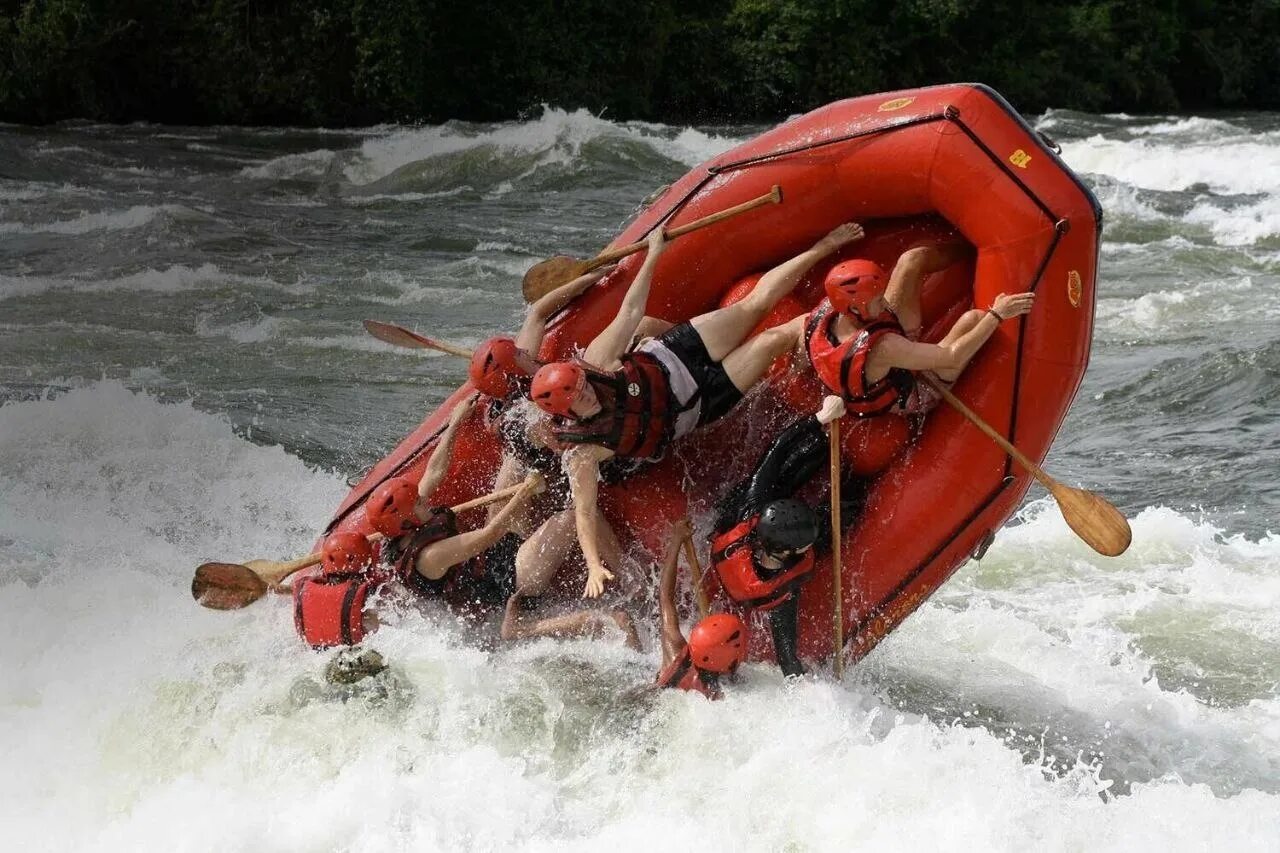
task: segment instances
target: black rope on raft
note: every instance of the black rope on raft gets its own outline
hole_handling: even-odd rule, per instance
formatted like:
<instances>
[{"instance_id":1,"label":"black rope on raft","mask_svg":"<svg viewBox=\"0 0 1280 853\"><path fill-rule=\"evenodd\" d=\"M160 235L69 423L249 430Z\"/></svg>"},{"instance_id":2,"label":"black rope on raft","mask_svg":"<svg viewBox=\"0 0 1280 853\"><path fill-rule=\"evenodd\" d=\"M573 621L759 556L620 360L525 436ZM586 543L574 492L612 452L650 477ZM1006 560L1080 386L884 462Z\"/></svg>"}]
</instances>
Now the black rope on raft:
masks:
<instances>
[{"instance_id":1,"label":"black rope on raft","mask_svg":"<svg viewBox=\"0 0 1280 853\"><path fill-rule=\"evenodd\" d=\"M953 108L949 107L937 113L928 114L831 138L780 149L776 151L710 167L708 171L713 176L733 169L742 168L771 160L880 134L889 133L950 118L949 111Z\"/></svg>"},{"instance_id":2,"label":"black rope on raft","mask_svg":"<svg viewBox=\"0 0 1280 853\"><path fill-rule=\"evenodd\" d=\"M944 120L951 120L960 113L953 107L948 106L939 112L865 129L836 137L793 146L758 155L708 167L706 175L692 187L664 214L646 231L646 235L661 223L668 221L714 178L725 172L740 169L821 148Z\"/></svg>"},{"instance_id":3,"label":"black rope on raft","mask_svg":"<svg viewBox=\"0 0 1280 853\"><path fill-rule=\"evenodd\" d=\"M1025 184L1018 175L1013 172L977 135L965 122L956 117L953 122L993 163L1028 196L1053 225L1055 229L1059 228L1059 223L1066 221L1055 214L1042 199Z\"/></svg>"}]
</instances>

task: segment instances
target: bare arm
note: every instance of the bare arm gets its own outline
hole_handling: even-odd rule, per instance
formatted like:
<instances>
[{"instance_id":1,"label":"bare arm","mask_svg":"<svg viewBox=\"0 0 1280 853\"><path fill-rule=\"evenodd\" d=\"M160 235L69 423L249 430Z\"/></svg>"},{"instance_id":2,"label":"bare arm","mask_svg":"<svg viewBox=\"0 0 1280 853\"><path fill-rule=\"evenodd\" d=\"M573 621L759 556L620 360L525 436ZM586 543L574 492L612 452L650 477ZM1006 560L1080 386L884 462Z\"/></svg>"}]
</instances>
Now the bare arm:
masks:
<instances>
[{"instance_id":1,"label":"bare arm","mask_svg":"<svg viewBox=\"0 0 1280 853\"><path fill-rule=\"evenodd\" d=\"M662 667L666 666L678 656L687 642L680 628L680 621L675 599L675 592L678 561L682 544L691 534L687 519L683 519L672 525L664 554L659 586L659 602L661 623Z\"/></svg>"},{"instance_id":2,"label":"bare arm","mask_svg":"<svg viewBox=\"0 0 1280 853\"><path fill-rule=\"evenodd\" d=\"M580 445L567 452L565 458L574 504L574 511L579 543L588 566L588 578L583 597L596 598L603 592L605 580L613 580L613 575L604 564L601 554L597 526L597 509L600 462L613 454L608 449L591 445Z\"/></svg>"},{"instance_id":3,"label":"bare arm","mask_svg":"<svg viewBox=\"0 0 1280 853\"><path fill-rule=\"evenodd\" d=\"M765 274L755 288L755 292L789 292L802 275L816 264L848 243L861 239L866 234L859 223L847 223L837 227L804 252L773 268Z\"/></svg>"},{"instance_id":4,"label":"bare arm","mask_svg":"<svg viewBox=\"0 0 1280 853\"><path fill-rule=\"evenodd\" d=\"M524 467L520 462L510 455L504 455L496 476L492 491L499 491L514 484L524 477ZM489 505L487 513L486 524L490 522L504 509L505 505L496 503Z\"/></svg>"},{"instance_id":5,"label":"bare arm","mask_svg":"<svg viewBox=\"0 0 1280 853\"><path fill-rule=\"evenodd\" d=\"M608 265L576 278L545 295L532 304L523 324L515 339L516 346L536 357L542 343L548 320L586 290L615 269L617 265Z\"/></svg>"},{"instance_id":6,"label":"bare arm","mask_svg":"<svg viewBox=\"0 0 1280 853\"><path fill-rule=\"evenodd\" d=\"M476 399L474 395L454 406L449 423L441 437L418 484L418 492L421 504L439 487L450 466L453 448L457 434L462 423L470 415Z\"/></svg>"},{"instance_id":7,"label":"bare arm","mask_svg":"<svg viewBox=\"0 0 1280 853\"><path fill-rule=\"evenodd\" d=\"M626 294L616 316L610 323L588 346L584 355L585 360L603 370L615 370L621 356L625 353L638 327L644 319L654 270L665 245L662 227L657 227L650 233L646 258Z\"/></svg>"},{"instance_id":8,"label":"bare arm","mask_svg":"<svg viewBox=\"0 0 1280 853\"><path fill-rule=\"evenodd\" d=\"M543 485L541 475L531 475L525 482L525 487L508 501L503 507L484 527L459 534L432 544L423 549L416 558L415 567L418 573L431 580L436 580L444 576L450 568L476 556L495 544L507 531L507 525L513 514L520 510Z\"/></svg>"},{"instance_id":9,"label":"bare arm","mask_svg":"<svg viewBox=\"0 0 1280 853\"><path fill-rule=\"evenodd\" d=\"M887 335L873 347L867 362L868 374L882 376L894 367L912 370L949 370L963 368L999 327L1000 321L989 311L967 332L946 345L912 342L898 335ZM999 294L992 309L1004 319L1025 314L1031 309L1033 293L1011 295Z\"/></svg>"},{"instance_id":10,"label":"bare arm","mask_svg":"<svg viewBox=\"0 0 1280 853\"><path fill-rule=\"evenodd\" d=\"M893 268L884 296L885 301L909 333L918 332L922 323L921 296L923 282L931 274L942 270L964 257L969 251L968 244L959 239L945 243L912 247L902 254Z\"/></svg>"}]
</instances>

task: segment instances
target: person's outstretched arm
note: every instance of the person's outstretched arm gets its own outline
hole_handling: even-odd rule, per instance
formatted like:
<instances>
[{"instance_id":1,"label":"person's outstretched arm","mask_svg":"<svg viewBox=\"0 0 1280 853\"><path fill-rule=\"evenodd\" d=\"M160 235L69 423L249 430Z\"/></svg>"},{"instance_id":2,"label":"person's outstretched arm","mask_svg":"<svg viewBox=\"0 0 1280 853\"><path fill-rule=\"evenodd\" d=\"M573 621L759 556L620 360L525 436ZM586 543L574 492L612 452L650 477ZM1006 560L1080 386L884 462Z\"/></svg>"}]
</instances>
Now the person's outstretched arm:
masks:
<instances>
[{"instance_id":1,"label":"person's outstretched arm","mask_svg":"<svg viewBox=\"0 0 1280 853\"><path fill-rule=\"evenodd\" d=\"M604 565L598 536L596 511L598 496L600 460L613 454L608 449L593 445L579 445L566 453L564 463L568 473L574 505L576 527L580 546L587 564L588 576L583 597L596 598L603 592L605 581L614 579L613 573Z\"/></svg>"},{"instance_id":2,"label":"person's outstretched arm","mask_svg":"<svg viewBox=\"0 0 1280 853\"><path fill-rule=\"evenodd\" d=\"M418 485L419 505L421 506L440 485L450 466L454 443L461 424L471 413L476 398L474 395L457 404L452 411L449 423L439 440Z\"/></svg>"},{"instance_id":3,"label":"person's outstretched arm","mask_svg":"<svg viewBox=\"0 0 1280 853\"><path fill-rule=\"evenodd\" d=\"M615 269L617 265L608 265L578 277L546 294L531 305L524 322L515 339L515 345L536 358L545 335L547 322L557 313L593 285Z\"/></svg>"},{"instance_id":4,"label":"person's outstretched arm","mask_svg":"<svg viewBox=\"0 0 1280 853\"><path fill-rule=\"evenodd\" d=\"M415 567L419 574L431 580L436 580L444 576L449 569L478 555L496 543L506 533L509 520L519 510L538 492L546 485L543 477L535 472L526 477L524 485L486 525L475 530L467 531L432 544L423 549L416 558Z\"/></svg>"},{"instance_id":5,"label":"person's outstretched arm","mask_svg":"<svg viewBox=\"0 0 1280 853\"><path fill-rule=\"evenodd\" d=\"M675 598L678 563L682 545L691 535L691 528L687 519L682 519L672 524L664 553L659 585L659 602L661 626L662 666L665 667L678 656L688 642L681 631L678 609Z\"/></svg>"},{"instance_id":6,"label":"person's outstretched arm","mask_svg":"<svg viewBox=\"0 0 1280 853\"><path fill-rule=\"evenodd\" d=\"M958 370L963 368L995 332L1003 320L1023 315L1030 311L1034 297L1032 293L1007 294L1001 293L996 298L991 309L968 331L949 344L944 345L913 342L898 335L885 335L873 348L867 363L869 369L882 369L901 368L911 370Z\"/></svg>"},{"instance_id":7,"label":"person's outstretched arm","mask_svg":"<svg viewBox=\"0 0 1280 853\"><path fill-rule=\"evenodd\" d=\"M770 629L774 644L776 658L784 676L791 677L804 675L806 671L799 658L797 650L798 632L798 593L792 593L779 605L768 611Z\"/></svg>"},{"instance_id":8,"label":"person's outstretched arm","mask_svg":"<svg viewBox=\"0 0 1280 853\"><path fill-rule=\"evenodd\" d=\"M850 222L838 226L818 241L809 249L771 269L763 276L752 292L763 294L778 294L790 292L805 273L816 264L847 244L863 238L865 233L861 225L855 222Z\"/></svg>"},{"instance_id":9,"label":"person's outstretched arm","mask_svg":"<svg viewBox=\"0 0 1280 853\"><path fill-rule=\"evenodd\" d=\"M663 228L659 225L649 234L646 258L626 294L616 316L604 330L593 340L584 353L584 360L602 370L608 371L616 369L622 355L626 352L637 329L645 317L652 277L657 262L665 247Z\"/></svg>"}]
</instances>

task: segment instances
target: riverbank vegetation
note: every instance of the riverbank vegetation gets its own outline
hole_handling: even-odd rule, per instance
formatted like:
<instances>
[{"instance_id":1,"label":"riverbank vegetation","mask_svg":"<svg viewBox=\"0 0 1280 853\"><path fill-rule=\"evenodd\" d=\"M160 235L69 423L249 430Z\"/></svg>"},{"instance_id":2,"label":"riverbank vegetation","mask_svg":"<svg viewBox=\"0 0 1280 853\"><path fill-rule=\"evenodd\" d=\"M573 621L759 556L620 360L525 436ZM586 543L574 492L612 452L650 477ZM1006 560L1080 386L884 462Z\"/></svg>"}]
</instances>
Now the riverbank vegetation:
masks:
<instances>
[{"instance_id":1,"label":"riverbank vegetation","mask_svg":"<svg viewBox=\"0 0 1280 853\"><path fill-rule=\"evenodd\" d=\"M1093 111L1155 111L1280 108L1280 0L1082 0L1037 4L1000 0L663 0L629 3L601 0L0 0L0 120L38 123L70 118L202 124L366 125L382 121L509 120L547 104L602 112L609 118L692 122L771 120L845 96L941 82L976 81L991 84L1023 112L1058 106Z\"/></svg>"}]
</instances>

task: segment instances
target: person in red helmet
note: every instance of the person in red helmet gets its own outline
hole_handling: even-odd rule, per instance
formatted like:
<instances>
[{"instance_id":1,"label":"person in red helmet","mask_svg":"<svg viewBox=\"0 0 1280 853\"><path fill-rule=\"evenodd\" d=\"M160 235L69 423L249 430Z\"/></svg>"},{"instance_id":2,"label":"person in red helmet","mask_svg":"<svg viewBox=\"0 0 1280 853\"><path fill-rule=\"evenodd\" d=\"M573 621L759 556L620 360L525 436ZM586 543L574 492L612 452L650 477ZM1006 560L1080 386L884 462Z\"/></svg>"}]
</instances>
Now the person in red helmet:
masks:
<instances>
[{"instance_id":1,"label":"person in red helmet","mask_svg":"<svg viewBox=\"0 0 1280 853\"><path fill-rule=\"evenodd\" d=\"M662 457L671 441L723 417L764 374L772 362L798 340L803 317L748 338L749 334L814 264L864 235L860 225L849 223L837 227L806 251L767 272L746 299L698 316L629 351L628 345L644 313L654 272L665 245L661 227L650 232L648 254L612 322L588 345L581 361L546 364L535 374L531 389L532 401L553 417L552 435L567 450L564 460L573 493L577 535L589 568L584 596L597 597L613 576L601 556L597 506L600 463L617 456L651 461Z\"/></svg>"},{"instance_id":2,"label":"person in red helmet","mask_svg":"<svg viewBox=\"0 0 1280 853\"><path fill-rule=\"evenodd\" d=\"M511 525L544 484L540 475L530 475L524 488L476 530L460 531L454 514L447 508L430 506L429 499L448 471L456 435L472 410L471 400L457 405L417 486L401 477L379 484L365 502L366 521L385 537L375 562L372 546L359 534L344 531L331 535L323 546L321 571L294 584L295 622L298 632L314 647L357 644L376 624L376 618L365 610L369 594L396 579L408 589L423 596L439 598L462 612L501 606L514 591L516 557L523 539L511 532Z\"/></svg>"},{"instance_id":3,"label":"person in red helmet","mask_svg":"<svg viewBox=\"0 0 1280 853\"><path fill-rule=\"evenodd\" d=\"M725 593L738 606L766 613L778 663L785 677L802 676L806 671L797 654L799 593L802 586L811 578L817 556L830 547L830 501L814 509L794 496L811 481L827 460L828 444L822 428L846 413L840 397L828 396L817 414L800 419L782 431L761 457L752 475L732 488L719 502L711 545L711 565ZM865 500L867 480L850 475L842 479L840 514L842 525L847 527L860 512Z\"/></svg>"},{"instance_id":4,"label":"person in red helmet","mask_svg":"<svg viewBox=\"0 0 1280 853\"><path fill-rule=\"evenodd\" d=\"M541 365L536 356L541 347L549 320L580 295L615 269L613 264L579 277L545 295L532 304L515 338L491 338L475 349L469 368L469 379L477 391L489 398L484 411L484 426L502 440L504 455L495 479L494 489L501 489L519 482L531 471L538 471L547 479L549 493L568 500L568 485L564 478L559 451L549 448L549 435L536 417L531 417L527 401L531 377ZM644 335L659 334L672 326L669 322L653 317L645 317L638 332ZM516 519L515 528L527 537L534 535L535 526L531 505ZM496 504L489 511L490 518L501 509Z\"/></svg>"},{"instance_id":5,"label":"person in red helmet","mask_svg":"<svg viewBox=\"0 0 1280 853\"><path fill-rule=\"evenodd\" d=\"M959 242L937 246L916 247L902 254L888 277L876 263L861 259L846 260L831 268L824 282L827 298L811 313L804 326L804 345L809 361L825 387L843 397L850 413L863 418L898 410L907 414L922 415L938 404L940 397L926 386L916 384L912 371L930 370L943 382L952 383L1003 321L1027 314L1033 305L1033 294L999 294L988 309L966 311L937 344L918 342L922 320L920 294L926 276L943 269L962 257L967 248Z\"/></svg>"},{"instance_id":6,"label":"person in red helmet","mask_svg":"<svg viewBox=\"0 0 1280 853\"><path fill-rule=\"evenodd\" d=\"M524 488L504 504L501 511L481 529L459 532L455 515L448 508L431 508L423 522L414 510L399 536L385 538L377 555L366 537L350 531L331 534L323 543L321 571L294 584L295 625L299 634L315 648L358 644L378 626L377 614L367 607L370 595L392 581L398 581L407 589L422 596L440 599L463 614L474 612L477 607L497 608L512 594L515 584L515 554L520 542L509 535L509 522L543 485L536 473L527 480ZM383 520L392 518L389 510Z\"/></svg>"},{"instance_id":7,"label":"person in red helmet","mask_svg":"<svg viewBox=\"0 0 1280 853\"><path fill-rule=\"evenodd\" d=\"M687 519L673 524L664 556L659 585L659 603L661 626L662 665L653 685L659 688L674 688L698 692L712 699L722 698L721 677L734 675L739 665L746 660L749 637L747 626L739 617L729 614L710 615L702 619L691 632L687 641L682 631L675 596L677 567L681 546L692 533Z\"/></svg>"}]
</instances>

